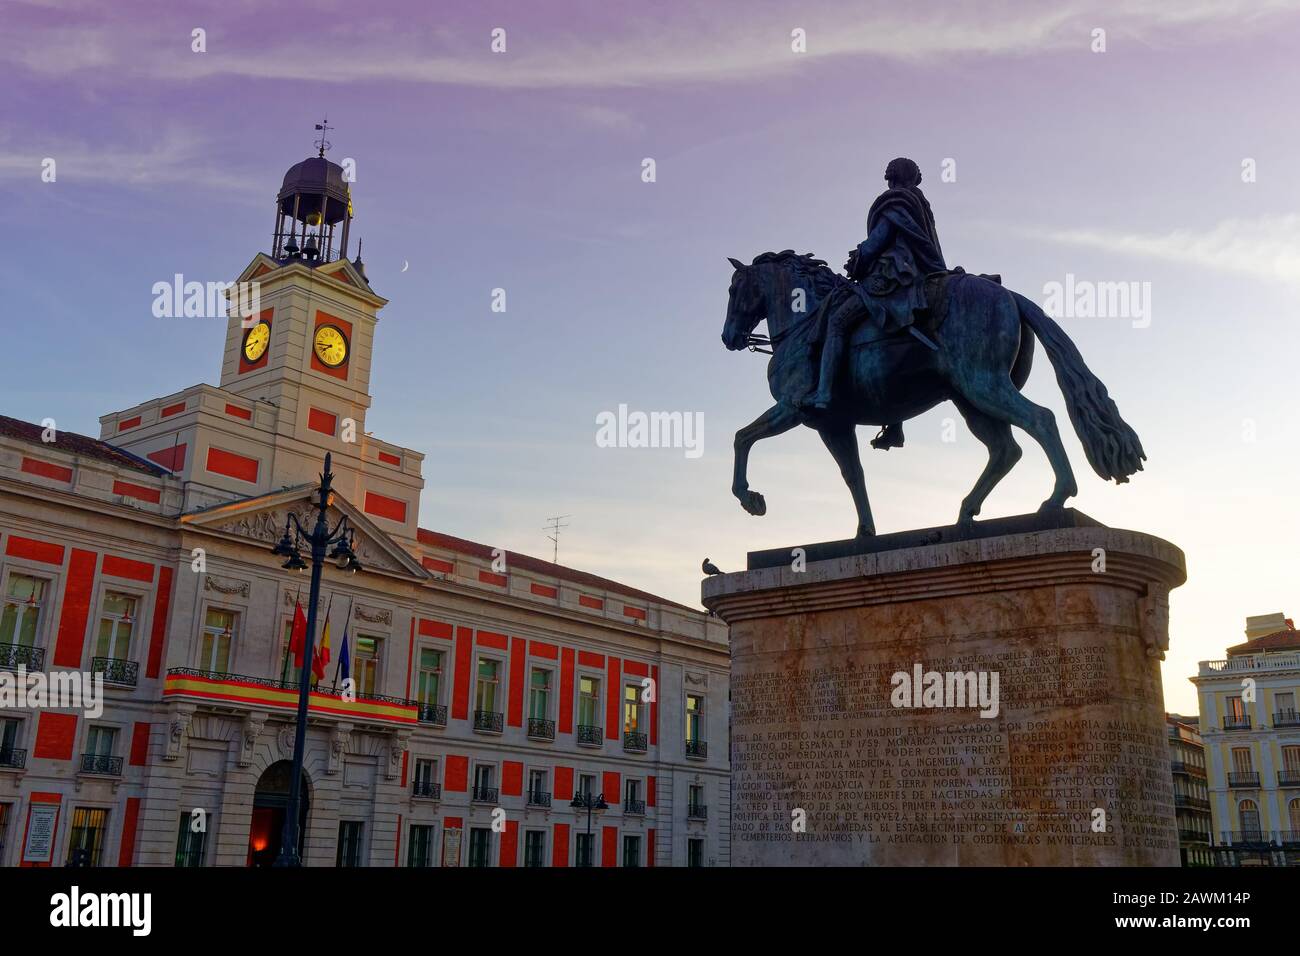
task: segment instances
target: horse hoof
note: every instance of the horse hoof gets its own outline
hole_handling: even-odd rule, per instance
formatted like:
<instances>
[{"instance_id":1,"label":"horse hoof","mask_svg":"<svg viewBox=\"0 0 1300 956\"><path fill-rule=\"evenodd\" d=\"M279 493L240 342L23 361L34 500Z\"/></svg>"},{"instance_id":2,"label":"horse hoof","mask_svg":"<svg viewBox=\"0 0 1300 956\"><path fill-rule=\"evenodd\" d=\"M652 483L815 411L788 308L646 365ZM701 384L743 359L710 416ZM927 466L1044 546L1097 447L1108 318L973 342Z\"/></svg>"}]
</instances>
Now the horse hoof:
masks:
<instances>
[{"instance_id":1,"label":"horse hoof","mask_svg":"<svg viewBox=\"0 0 1300 956\"><path fill-rule=\"evenodd\" d=\"M755 516L763 516L766 512L766 505L764 497L760 493L749 491L741 504L747 512Z\"/></svg>"}]
</instances>

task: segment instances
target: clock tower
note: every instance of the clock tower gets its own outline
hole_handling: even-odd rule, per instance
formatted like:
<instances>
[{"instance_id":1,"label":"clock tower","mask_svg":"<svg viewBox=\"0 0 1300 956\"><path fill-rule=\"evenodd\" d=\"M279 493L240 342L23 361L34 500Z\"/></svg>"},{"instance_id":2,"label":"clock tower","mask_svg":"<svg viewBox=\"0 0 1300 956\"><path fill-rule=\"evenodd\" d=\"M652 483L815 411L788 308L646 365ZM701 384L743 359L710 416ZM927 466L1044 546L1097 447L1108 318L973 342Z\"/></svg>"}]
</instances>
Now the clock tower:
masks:
<instances>
[{"instance_id":1,"label":"clock tower","mask_svg":"<svg viewBox=\"0 0 1300 956\"><path fill-rule=\"evenodd\" d=\"M336 489L391 534L415 540L423 454L381 441L367 432L372 354L380 311L387 301L371 288L359 253L348 259L353 206L350 186L343 168L324 157L328 145L322 140L317 154L290 167L278 192L270 253L257 253L227 293L230 302L219 387L203 385L101 418L103 438L185 476L187 510L316 481L325 452L332 452Z\"/></svg>"}]
</instances>

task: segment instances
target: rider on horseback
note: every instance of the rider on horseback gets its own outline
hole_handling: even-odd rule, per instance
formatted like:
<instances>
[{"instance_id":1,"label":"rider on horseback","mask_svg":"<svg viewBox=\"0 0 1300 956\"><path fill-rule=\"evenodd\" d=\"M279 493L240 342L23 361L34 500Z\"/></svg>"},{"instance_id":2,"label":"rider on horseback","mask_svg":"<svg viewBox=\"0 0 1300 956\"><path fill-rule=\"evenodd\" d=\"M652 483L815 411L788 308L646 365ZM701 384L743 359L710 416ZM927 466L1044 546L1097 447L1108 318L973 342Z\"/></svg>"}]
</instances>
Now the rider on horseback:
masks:
<instances>
[{"instance_id":1,"label":"rider on horseback","mask_svg":"<svg viewBox=\"0 0 1300 956\"><path fill-rule=\"evenodd\" d=\"M813 408L826 409L831 401L836 375L843 363L846 341L857 326L867 319L887 333L908 328L917 316L925 315L929 309L924 280L930 274L947 272L930 206L919 187L922 177L919 167L911 159L897 158L889 163L884 175L889 188L874 201L868 216L868 237L850 254L845 269L861 302L830 310L822 353L817 390L805 402ZM904 444L901 423L887 425L871 443L880 450Z\"/></svg>"}]
</instances>

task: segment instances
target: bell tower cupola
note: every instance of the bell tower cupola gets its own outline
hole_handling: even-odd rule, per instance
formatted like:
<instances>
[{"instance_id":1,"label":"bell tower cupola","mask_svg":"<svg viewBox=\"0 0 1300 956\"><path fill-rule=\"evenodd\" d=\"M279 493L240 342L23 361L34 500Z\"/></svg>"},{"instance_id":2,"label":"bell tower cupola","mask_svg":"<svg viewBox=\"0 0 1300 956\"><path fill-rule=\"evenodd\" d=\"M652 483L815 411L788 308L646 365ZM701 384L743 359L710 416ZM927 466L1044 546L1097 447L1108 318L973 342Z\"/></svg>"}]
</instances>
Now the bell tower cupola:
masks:
<instances>
[{"instance_id":1,"label":"bell tower cupola","mask_svg":"<svg viewBox=\"0 0 1300 956\"><path fill-rule=\"evenodd\" d=\"M353 214L349 182L343 168L324 156L330 145L325 134L332 128L323 122L314 127L320 132L316 157L310 157L292 166L285 175L277 199L276 220L272 245L272 258L282 262L296 260L314 264L347 258L349 245L349 229Z\"/></svg>"}]
</instances>

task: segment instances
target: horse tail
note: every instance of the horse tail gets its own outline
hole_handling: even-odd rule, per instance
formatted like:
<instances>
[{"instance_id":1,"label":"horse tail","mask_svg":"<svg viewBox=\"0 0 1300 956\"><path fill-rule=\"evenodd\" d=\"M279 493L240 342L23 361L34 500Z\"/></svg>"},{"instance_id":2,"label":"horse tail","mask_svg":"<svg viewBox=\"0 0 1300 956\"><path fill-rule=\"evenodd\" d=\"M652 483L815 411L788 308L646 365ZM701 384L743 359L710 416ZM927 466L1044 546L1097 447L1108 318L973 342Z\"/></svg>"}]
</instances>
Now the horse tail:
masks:
<instances>
[{"instance_id":1,"label":"horse tail","mask_svg":"<svg viewBox=\"0 0 1300 956\"><path fill-rule=\"evenodd\" d=\"M1091 466L1100 477L1120 483L1127 482L1130 476L1143 469L1142 462L1146 457L1137 433L1122 418L1115 403L1109 396L1105 385L1089 370L1077 348L1058 324L1043 312L1039 306L1022 295L1013 292L1021 318L1032 330L1044 346L1065 399L1069 416Z\"/></svg>"}]
</instances>

